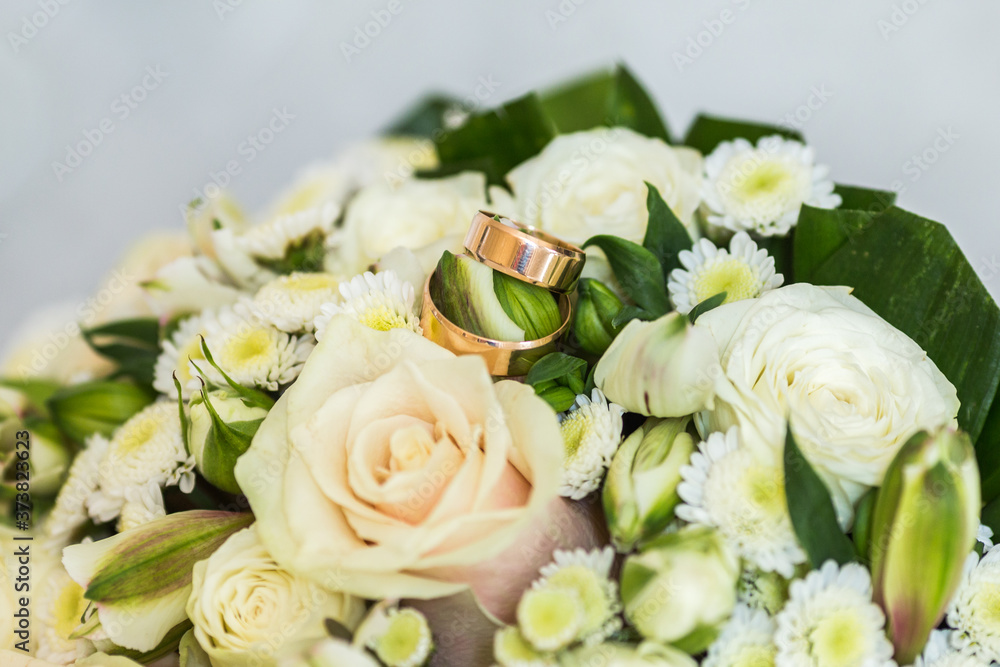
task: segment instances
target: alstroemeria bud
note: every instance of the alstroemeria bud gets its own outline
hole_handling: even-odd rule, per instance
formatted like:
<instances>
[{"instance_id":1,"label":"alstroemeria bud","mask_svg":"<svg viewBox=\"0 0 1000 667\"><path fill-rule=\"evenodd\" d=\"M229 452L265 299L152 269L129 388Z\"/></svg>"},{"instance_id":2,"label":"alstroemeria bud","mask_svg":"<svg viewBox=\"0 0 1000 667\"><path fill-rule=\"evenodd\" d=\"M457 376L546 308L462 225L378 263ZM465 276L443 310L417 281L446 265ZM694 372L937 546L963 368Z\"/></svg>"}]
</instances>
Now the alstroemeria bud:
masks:
<instances>
[{"instance_id":1,"label":"alstroemeria bud","mask_svg":"<svg viewBox=\"0 0 1000 667\"><path fill-rule=\"evenodd\" d=\"M673 518L673 511L680 500L675 490L681 479L680 468L687 463L695 446L693 439L685 430L691 418L669 419L664 420L650 418L626 439L615 454L608 472L603 492L603 504L613 543L620 552L629 552L641 541L659 534Z\"/></svg>"},{"instance_id":2,"label":"alstroemeria bud","mask_svg":"<svg viewBox=\"0 0 1000 667\"><path fill-rule=\"evenodd\" d=\"M254 522L251 514L199 510L175 513L100 541L69 546L63 551L63 562L70 577L85 589L84 597L94 602L102 629L110 640L119 646L144 652L154 649L172 629L187 618L185 608L191 592L192 572L195 563L208 557L232 534Z\"/></svg>"},{"instance_id":3,"label":"alstroemeria bud","mask_svg":"<svg viewBox=\"0 0 1000 667\"><path fill-rule=\"evenodd\" d=\"M462 329L490 339L513 342L542 338L556 331L561 323L558 306L551 292L542 288L508 277L469 257L445 251L430 281L430 295L435 305L446 318Z\"/></svg>"},{"instance_id":4,"label":"alstroemeria bud","mask_svg":"<svg viewBox=\"0 0 1000 667\"><path fill-rule=\"evenodd\" d=\"M624 304L608 287L594 279L585 278L580 281L578 290L579 296L575 311L574 334L579 345L585 351L598 356L604 353L620 330L620 327L613 327L613 320Z\"/></svg>"},{"instance_id":5,"label":"alstroemeria bud","mask_svg":"<svg viewBox=\"0 0 1000 667\"><path fill-rule=\"evenodd\" d=\"M233 471L237 460L248 448L261 423L268 413L268 409L259 404L255 404L229 390L221 389L209 392L203 389L202 393L194 397L189 404L188 445L190 452L195 458L198 471L212 484L218 488L233 494L241 492Z\"/></svg>"},{"instance_id":6,"label":"alstroemeria bud","mask_svg":"<svg viewBox=\"0 0 1000 667\"><path fill-rule=\"evenodd\" d=\"M54 422L71 440L80 443L95 432L109 438L115 429L152 402L153 398L147 391L127 382L98 381L64 387L56 392L47 402Z\"/></svg>"},{"instance_id":7,"label":"alstroemeria bud","mask_svg":"<svg viewBox=\"0 0 1000 667\"><path fill-rule=\"evenodd\" d=\"M626 617L645 638L674 645L693 655L707 648L717 635L720 625L729 617L736 603L736 590L740 572L740 560L715 530L707 527L692 526L675 533L663 535L652 542L640 553L629 556L624 563L621 580L621 591Z\"/></svg>"},{"instance_id":8,"label":"alstroemeria bud","mask_svg":"<svg viewBox=\"0 0 1000 667\"><path fill-rule=\"evenodd\" d=\"M875 504L869 549L875 601L883 607L888 619L888 633L896 649L895 659L901 664L910 664L922 650L932 629L938 624L960 580L965 560L975 544L981 503L979 474L972 442L965 433L943 429L934 434L921 432L912 437L899 451L887 471Z\"/></svg>"},{"instance_id":9,"label":"alstroemeria bud","mask_svg":"<svg viewBox=\"0 0 1000 667\"><path fill-rule=\"evenodd\" d=\"M690 324L687 318L677 313L671 313L651 322L632 320L614 340L595 368L595 382L609 399L631 411L648 416L665 417L683 417L699 411L708 406L714 393L711 371L719 365L718 347L709 331Z\"/></svg>"}]
</instances>

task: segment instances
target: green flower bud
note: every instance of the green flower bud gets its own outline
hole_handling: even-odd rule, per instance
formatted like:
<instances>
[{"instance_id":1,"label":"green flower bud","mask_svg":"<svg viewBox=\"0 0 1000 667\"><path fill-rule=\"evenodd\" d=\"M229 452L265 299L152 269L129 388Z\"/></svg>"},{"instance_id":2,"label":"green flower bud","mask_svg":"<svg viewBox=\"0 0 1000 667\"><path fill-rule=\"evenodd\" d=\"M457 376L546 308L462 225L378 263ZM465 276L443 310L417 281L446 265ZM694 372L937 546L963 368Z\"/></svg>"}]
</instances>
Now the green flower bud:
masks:
<instances>
[{"instance_id":1,"label":"green flower bud","mask_svg":"<svg viewBox=\"0 0 1000 667\"><path fill-rule=\"evenodd\" d=\"M192 572L195 563L209 557L229 536L254 522L251 514L210 511L189 511L175 513L100 541L69 546L63 551L63 562L70 577L85 589L84 597L94 602L101 626L109 639L119 646L143 652L153 650L171 630L188 619L185 609L192 587Z\"/></svg>"},{"instance_id":2,"label":"green flower bud","mask_svg":"<svg viewBox=\"0 0 1000 667\"><path fill-rule=\"evenodd\" d=\"M585 351L598 356L603 354L621 329L613 326L613 320L623 306L621 299L605 285L594 279L584 278L579 282L579 296L574 323L574 333L579 346Z\"/></svg>"},{"instance_id":3,"label":"green flower bud","mask_svg":"<svg viewBox=\"0 0 1000 667\"><path fill-rule=\"evenodd\" d=\"M933 628L937 626L960 581L965 560L975 544L981 503L979 474L972 442L965 433L943 429L933 434L921 432L912 437L899 451L887 471L875 503L869 547L875 601L885 610L888 620L888 633L896 649L895 659L901 664L909 664L920 654Z\"/></svg>"},{"instance_id":4,"label":"green flower bud","mask_svg":"<svg viewBox=\"0 0 1000 667\"><path fill-rule=\"evenodd\" d=\"M631 411L647 416L668 417L683 417L699 411L708 406L714 393L713 370L719 367L719 348L708 330L690 324L687 318L677 313L671 313L651 322L632 320L616 338L596 366L595 381L609 399Z\"/></svg>"},{"instance_id":5,"label":"green flower bud","mask_svg":"<svg viewBox=\"0 0 1000 667\"><path fill-rule=\"evenodd\" d=\"M198 471L214 486L230 493L240 493L233 471L237 460L248 448L261 423L268 413L268 409L250 402L231 391L222 389L209 392L203 388L201 395L193 397L189 405L188 432L188 449L195 458Z\"/></svg>"},{"instance_id":6,"label":"green flower bud","mask_svg":"<svg viewBox=\"0 0 1000 667\"><path fill-rule=\"evenodd\" d=\"M68 386L58 391L49 399L48 404L54 423L73 441L81 443L92 434L96 433L109 438L114 430L153 401L153 396L144 389L129 383L110 381L98 381Z\"/></svg>"},{"instance_id":7,"label":"green flower bud","mask_svg":"<svg viewBox=\"0 0 1000 667\"><path fill-rule=\"evenodd\" d=\"M673 511L679 501L676 489L681 479L680 468L687 464L695 447L694 439L685 431L691 418L661 420L650 418L626 439L615 454L608 472L603 492L603 504L613 544L621 552L629 552L640 542L658 535L674 517Z\"/></svg>"},{"instance_id":8,"label":"green flower bud","mask_svg":"<svg viewBox=\"0 0 1000 667\"><path fill-rule=\"evenodd\" d=\"M561 667L589 667L595 665L603 667L697 667L697 662L690 656L675 648L652 642L642 642L637 646L615 643L607 643L578 649L565 656L560 662Z\"/></svg>"},{"instance_id":9,"label":"green flower bud","mask_svg":"<svg viewBox=\"0 0 1000 667\"><path fill-rule=\"evenodd\" d=\"M22 420L12 415L5 417L0 414L0 483L2 487L1 496L13 498L24 488L18 489L18 482L29 482L31 495L34 500L55 496L60 489L71 462L71 456L59 432L52 423L37 419Z\"/></svg>"},{"instance_id":10,"label":"green flower bud","mask_svg":"<svg viewBox=\"0 0 1000 667\"><path fill-rule=\"evenodd\" d=\"M543 338L555 332L561 324L561 318L556 300L551 292L497 272L470 257L445 251L430 281L430 296L444 317L460 328L483 337L501 341L514 342Z\"/></svg>"},{"instance_id":11,"label":"green flower bud","mask_svg":"<svg viewBox=\"0 0 1000 667\"><path fill-rule=\"evenodd\" d=\"M538 651L525 639L516 626L506 626L497 631L494 637L494 657L501 667L516 667L522 665L541 665L554 667L557 662L546 654Z\"/></svg>"},{"instance_id":12,"label":"green flower bud","mask_svg":"<svg viewBox=\"0 0 1000 667\"><path fill-rule=\"evenodd\" d=\"M736 603L736 590L740 572L740 560L713 528L690 526L676 533L664 535L650 543L643 552L629 556L624 563L621 580L621 591L626 617L643 636L654 641L671 644L693 655L706 649L716 637L720 626L730 615Z\"/></svg>"}]
</instances>

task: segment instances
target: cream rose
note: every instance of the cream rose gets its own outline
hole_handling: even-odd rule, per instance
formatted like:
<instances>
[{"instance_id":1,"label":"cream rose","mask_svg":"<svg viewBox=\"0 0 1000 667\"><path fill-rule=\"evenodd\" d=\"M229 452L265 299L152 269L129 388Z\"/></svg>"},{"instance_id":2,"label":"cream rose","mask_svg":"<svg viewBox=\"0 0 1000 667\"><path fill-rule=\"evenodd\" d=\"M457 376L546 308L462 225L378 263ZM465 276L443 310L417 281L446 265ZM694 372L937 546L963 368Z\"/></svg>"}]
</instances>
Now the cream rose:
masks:
<instances>
[{"instance_id":1,"label":"cream rose","mask_svg":"<svg viewBox=\"0 0 1000 667\"><path fill-rule=\"evenodd\" d=\"M593 528L579 509L557 498L563 454L561 433L555 414L529 387L507 380L494 384L480 356L458 357L407 329L376 332L341 314L333 318L298 379L266 416L249 450L236 464L236 478L255 512L260 537L282 567L320 581L335 574L343 591L365 597L438 598L472 588L481 603L496 615L512 618L519 592L532 581L555 548L594 546Z\"/></svg>"},{"instance_id":2,"label":"cream rose","mask_svg":"<svg viewBox=\"0 0 1000 667\"><path fill-rule=\"evenodd\" d=\"M349 204L342 227L332 241L335 247L330 264L333 272L348 275L360 273L391 250L401 246L415 251L453 235L460 244L474 215L478 210L487 208L485 175L475 172L464 172L448 178L407 180L395 186L388 184L375 184L362 189Z\"/></svg>"},{"instance_id":3,"label":"cream rose","mask_svg":"<svg viewBox=\"0 0 1000 667\"><path fill-rule=\"evenodd\" d=\"M275 656L284 646L306 641L318 641L327 636L324 624L326 618L334 619L350 629L356 627L364 612L364 605L360 600L296 576L277 565L259 539L256 528L252 526L233 534L211 557L194 565L191 594L187 604L187 614L193 624L194 635L214 667L256 665L261 666L278 664Z\"/></svg>"},{"instance_id":4,"label":"cream rose","mask_svg":"<svg viewBox=\"0 0 1000 667\"><path fill-rule=\"evenodd\" d=\"M797 441L810 461L836 486L841 517L850 516L848 501L856 500L866 487L879 485L892 458L909 437L918 430L954 423L959 407L956 390L916 343L885 321L843 287L821 287L800 283L769 292L759 298L724 305L701 316L695 326L709 329L720 346L722 371L713 411L702 415L702 423L710 431L724 431L734 425L740 426L743 441L778 449L783 447L786 417L790 418Z\"/></svg>"},{"instance_id":5,"label":"cream rose","mask_svg":"<svg viewBox=\"0 0 1000 667\"><path fill-rule=\"evenodd\" d=\"M693 223L694 212L699 205L702 176L702 156L692 148L670 146L660 139L645 137L625 127L597 129L557 136L536 156L519 165L508 173L507 179L516 197L512 209L503 211L522 221L570 241L580 243L597 234L614 234L633 241L642 241L647 223L647 181L655 186L667 203L693 236L698 236ZM498 209L512 208L498 204Z\"/></svg>"}]
</instances>

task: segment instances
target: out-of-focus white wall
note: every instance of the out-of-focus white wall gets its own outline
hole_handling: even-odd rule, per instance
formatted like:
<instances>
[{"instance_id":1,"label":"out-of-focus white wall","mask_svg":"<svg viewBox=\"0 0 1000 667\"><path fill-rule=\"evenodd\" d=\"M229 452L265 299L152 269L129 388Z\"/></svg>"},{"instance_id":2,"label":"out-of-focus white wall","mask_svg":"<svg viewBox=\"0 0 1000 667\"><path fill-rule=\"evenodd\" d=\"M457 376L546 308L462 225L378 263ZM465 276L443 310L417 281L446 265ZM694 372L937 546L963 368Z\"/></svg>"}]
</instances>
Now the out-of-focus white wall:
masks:
<instances>
[{"instance_id":1,"label":"out-of-focus white wall","mask_svg":"<svg viewBox=\"0 0 1000 667\"><path fill-rule=\"evenodd\" d=\"M251 208L262 205L298 168L380 128L424 92L439 90L466 97L486 78L495 83L489 105L589 69L623 61L649 86L678 135L698 111L776 122L798 112L803 131L839 182L888 187L898 180L904 187L902 206L947 223L994 294L1000 293L1000 233L994 201L1000 151L999 4L964 0L842 0L838 2L535 0L367 0L363 2L188 0L157 3L7 0L0 8L0 285L3 297L0 342L5 341L30 309L54 300L77 302L99 289L105 271L134 239L155 228L181 228L179 208L233 159L241 166L229 187ZM268 125L275 113L286 114L286 125L262 151L243 143ZM80 142L97 144L77 165L66 149Z\"/></svg>"}]
</instances>

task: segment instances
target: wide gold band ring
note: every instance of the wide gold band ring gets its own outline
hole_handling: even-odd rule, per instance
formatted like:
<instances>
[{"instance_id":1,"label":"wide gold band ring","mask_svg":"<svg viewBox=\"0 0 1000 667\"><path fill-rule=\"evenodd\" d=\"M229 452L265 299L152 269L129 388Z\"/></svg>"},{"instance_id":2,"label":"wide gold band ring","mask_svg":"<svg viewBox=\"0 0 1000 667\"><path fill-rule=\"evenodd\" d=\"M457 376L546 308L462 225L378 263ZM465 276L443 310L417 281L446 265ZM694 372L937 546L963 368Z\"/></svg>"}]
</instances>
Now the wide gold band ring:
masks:
<instances>
[{"instance_id":1,"label":"wide gold band ring","mask_svg":"<svg viewBox=\"0 0 1000 667\"><path fill-rule=\"evenodd\" d=\"M459 327L445 317L435 305L430 295L430 277L424 287L421 322L424 337L441 346L459 355L476 354L484 358L490 374L496 377L513 377L524 376L536 361L555 350L557 340L568 331L572 321L572 307L570 297L565 294L557 295L558 305L562 321L560 328L550 335L540 339L515 342L501 341L478 336Z\"/></svg>"},{"instance_id":2,"label":"wide gold band ring","mask_svg":"<svg viewBox=\"0 0 1000 667\"><path fill-rule=\"evenodd\" d=\"M492 268L513 277L545 288L554 292L567 293L574 289L584 266L586 255L582 249L538 230L506 218L495 219L495 214L480 210L474 217L464 244L472 257Z\"/></svg>"}]
</instances>

